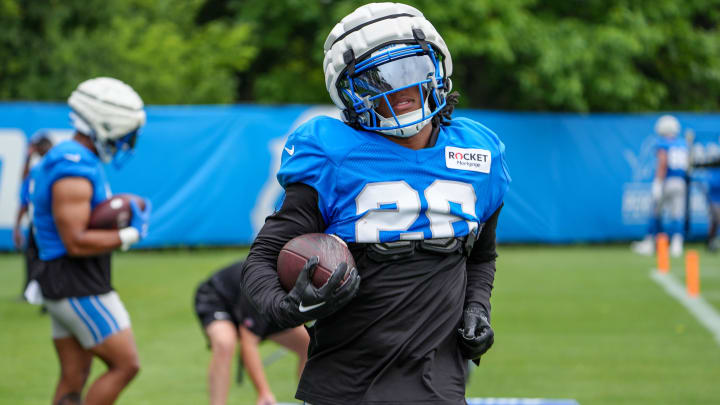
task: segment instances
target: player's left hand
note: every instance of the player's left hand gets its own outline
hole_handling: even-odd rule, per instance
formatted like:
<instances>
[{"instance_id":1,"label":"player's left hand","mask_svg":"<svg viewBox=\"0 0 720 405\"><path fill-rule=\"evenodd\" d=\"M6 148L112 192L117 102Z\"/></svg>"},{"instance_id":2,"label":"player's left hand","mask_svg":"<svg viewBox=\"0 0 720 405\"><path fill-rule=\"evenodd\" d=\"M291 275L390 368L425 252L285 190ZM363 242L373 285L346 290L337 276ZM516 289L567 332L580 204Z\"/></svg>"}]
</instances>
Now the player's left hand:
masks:
<instances>
[{"instance_id":1,"label":"player's left hand","mask_svg":"<svg viewBox=\"0 0 720 405\"><path fill-rule=\"evenodd\" d=\"M480 304L475 303L471 303L464 309L462 327L457 329L459 340L458 338L461 351L464 357L473 360L474 364L479 364L480 358L492 345L494 341L494 333L491 327L488 319L488 315Z\"/></svg>"},{"instance_id":2,"label":"player's left hand","mask_svg":"<svg viewBox=\"0 0 720 405\"><path fill-rule=\"evenodd\" d=\"M130 203L132 214L130 226L138 230L139 235L141 240L147 237L149 224L149 220L152 209L152 205L149 199L143 197L145 209L141 210L135 200L131 200Z\"/></svg>"}]
</instances>

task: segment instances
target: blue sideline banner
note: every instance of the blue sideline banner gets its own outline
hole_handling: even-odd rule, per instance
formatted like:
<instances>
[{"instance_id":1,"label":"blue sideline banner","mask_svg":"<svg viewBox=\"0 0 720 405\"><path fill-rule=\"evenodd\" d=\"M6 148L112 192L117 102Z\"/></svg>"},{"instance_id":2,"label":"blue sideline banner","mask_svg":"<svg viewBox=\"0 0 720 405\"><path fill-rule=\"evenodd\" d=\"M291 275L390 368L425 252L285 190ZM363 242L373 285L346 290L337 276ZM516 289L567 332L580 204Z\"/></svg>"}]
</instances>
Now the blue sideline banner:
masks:
<instances>
[{"instance_id":1,"label":"blue sideline banner","mask_svg":"<svg viewBox=\"0 0 720 405\"><path fill-rule=\"evenodd\" d=\"M275 178L285 138L298 125L316 115L338 116L338 110L331 106L149 106L148 123L142 130L135 155L120 169L108 164L107 171L114 193L128 192L149 197L154 202L149 237L140 244L145 247L249 244L267 216L281 199L282 191ZM531 242L554 243L626 240L642 237L646 229L650 210L650 183L653 173L654 157L652 128L659 114L637 115L607 115L543 114L458 110L455 114L479 121L498 133L508 149L506 156L513 181L501 216L498 237L501 242ZM40 130L47 130L58 139L71 135L66 104L30 103L0 103L0 250L13 250L11 235L17 209L22 167L29 137ZM697 134L696 155L719 151L720 115L677 114L684 128L693 128ZM692 200L692 230L695 235L703 235L707 222L706 204L701 186L694 186Z\"/></svg>"}]
</instances>

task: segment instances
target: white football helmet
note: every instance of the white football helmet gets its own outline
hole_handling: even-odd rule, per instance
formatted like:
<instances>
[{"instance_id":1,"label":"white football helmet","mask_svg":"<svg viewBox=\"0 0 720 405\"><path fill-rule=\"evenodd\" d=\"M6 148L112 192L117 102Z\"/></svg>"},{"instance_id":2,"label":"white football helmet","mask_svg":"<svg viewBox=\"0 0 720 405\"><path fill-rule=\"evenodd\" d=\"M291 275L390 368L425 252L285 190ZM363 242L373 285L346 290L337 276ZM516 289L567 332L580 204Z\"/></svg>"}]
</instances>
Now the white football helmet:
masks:
<instances>
[{"instance_id":1,"label":"white football helmet","mask_svg":"<svg viewBox=\"0 0 720 405\"><path fill-rule=\"evenodd\" d=\"M77 131L89 136L93 141L101 160L106 163L111 162L119 151L129 155L134 148L138 131L146 123L146 115L142 99L130 86L119 80L107 77L99 77L83 81L73 92L68 100L68 104L72 110L70 116L73 125Z\"/></svg>"},{"instance_id":2,"label":"white football helmet","mask_svg":"<svg viewBox=\"0 0 720 405\"><path fill-rule=\"evenodd\" d=\"M654 129L657 134L664 137L669 138L673 138L677 136L680 132L681 127L679 121L674 116L670 115L662 115L656 122Z\"/></svg>"},{"instance_id":3,"label":"white football helmet","mask_svg":"<svg viewBox=\"0 0 720 405\"><path fill-rule=\"evenodd\" d=\"M372 3L360 7L340 21L329 34L324 45L324 69L326 86L335 105L342 109L345 121L364 129L398 137L410 137L420 131L446 104L446 97L451 89L452 60L444 40L422 13L413 7L398 3ZM413 87L418 87L424 107L404 114L396 114L389 102L387 95ZM391 117L384 117L375 110L383 102L389 110Z\"/></svg>"}]
</instances>

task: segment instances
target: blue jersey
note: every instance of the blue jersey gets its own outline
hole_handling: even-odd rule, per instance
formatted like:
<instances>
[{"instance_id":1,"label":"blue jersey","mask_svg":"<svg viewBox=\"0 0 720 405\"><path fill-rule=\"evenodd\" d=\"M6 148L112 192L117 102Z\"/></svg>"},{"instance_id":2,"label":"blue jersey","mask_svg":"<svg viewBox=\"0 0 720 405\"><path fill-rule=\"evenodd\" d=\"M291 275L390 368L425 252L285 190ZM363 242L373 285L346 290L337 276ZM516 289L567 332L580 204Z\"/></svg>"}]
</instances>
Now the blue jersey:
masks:
<instances>
[{"instance_id":1,"label":"blue jersey","mask_svg":"<svg viewBox=\"0 0 720 405\"><path fill-rule=\"evenodd\" d=\"M681 137L669 138L659 136L656 147L657 151L664 150L667 154L667 178L674 177L679 177L684 178L686 175L688 167L689 159L688 147L686 141Z\"/></svg>"},{"instance_id":2,"label":"blue jersey","mask_svg":"<svg viewBox=\"0 0 720 405\"><path fill-rule=\"evenodd\" d=\"M414 239L461 237L477 230L501 205L510 180L504 157L504 145L493 132L476 122L464 118L453 119L450 126L440 126L436 145L416 151L399 145L375 133L354 129L339 120L327 117L318 117L302 125L288 138L277 178L283 187L293 183L303 183L315 188L319 197L319 209L327 226L326 233L336 234L347 242L372 243Z\"/></svg>"},{"instance_id":3,"label":"blue jersey","mask_svg":"<svg viewBox=\"0 0 720 405\"><path fill-rule=\"evenodd\" d=\"M52 187L55 182L65 177L83 177L91 182L93 189L93 195L91 201L91 208L110 197L111 193L102 164L98 157L87 148L74 140L70 140L54 146L46 155L41 162L31 170L30 199L32 203L32 217L36 241L39 249L39 255L42 260L51 260L65 255L67 252L58 233L52 214Z\"/></svg>"},{"instance_id":4,"label":"blue jersey","mask_svg":"<svg viewBox=\"0 0 720 405\"><path fill-rule=\"evenodd\" d=\"M21 207L24 207L28 205L30 201L29 200L29 188L30 178L29 174L22 181L19 199Z\"/></svg>"},{"instance_id":5,"label":"blue jersey","mask_svg":"<svg viewBox=\"0 0 720 405\"><path fill-rule=\"evenodd\" d=\"M704 170L705 174L704 179L706 183L707 189L708 199L713 203L720 203L720 168L708 168L710 169Z\"/></svg>"}]
</instances>

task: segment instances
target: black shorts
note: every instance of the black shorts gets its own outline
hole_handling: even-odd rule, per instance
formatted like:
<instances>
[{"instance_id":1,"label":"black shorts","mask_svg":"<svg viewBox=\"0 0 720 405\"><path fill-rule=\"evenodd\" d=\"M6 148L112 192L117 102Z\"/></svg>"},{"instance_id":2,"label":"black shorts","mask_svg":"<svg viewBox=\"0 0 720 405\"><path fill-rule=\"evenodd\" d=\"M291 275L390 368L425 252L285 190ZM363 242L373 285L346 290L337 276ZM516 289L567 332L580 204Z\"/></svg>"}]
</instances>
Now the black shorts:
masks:
<instances>
[{"instance_id":1,"label":"black shorts","mask_svg":"<svg viewBox=\"0 0 720 405\"><path fill-rule=\"evenodd\" d=\"M81 297L95 295L102 295L112 291L110 266L111 262L110 252L96 256L76 257L65 255L43 262L33 270L33 278L39 283L44 299L58 300L70 297Z\"/></svg>"},{"instance_id":2,"label":"black shorts","mask_svg":"<svg viewBox=\"0 0 720 405\"><path fill-rule=\"evenodd\" d=\"M34 238L34 234L31 227L28 233L27 242L24 253L26 268L26 277L25 288L31 280L35 279L41 274L44 263L39 257L39 252Z\"/></svg>"},{"instance_id":3,"label":"black shorts","mask_svg":"<svg viewBox=\"0 0 720 405\"><path fill-rule=\"evenodd\" d=\"M239 304L234 304L225 300L209 282L203 282L198 287L195 294L195 312L202 326L204 332L208 325L214 321L221 320L226 320L232 322L237 329L241 324L263 340L273 334L283 331L283 329L267 321L262 315L257 312L247 300L239 299Z\"/></svg>"}]
</instances>

